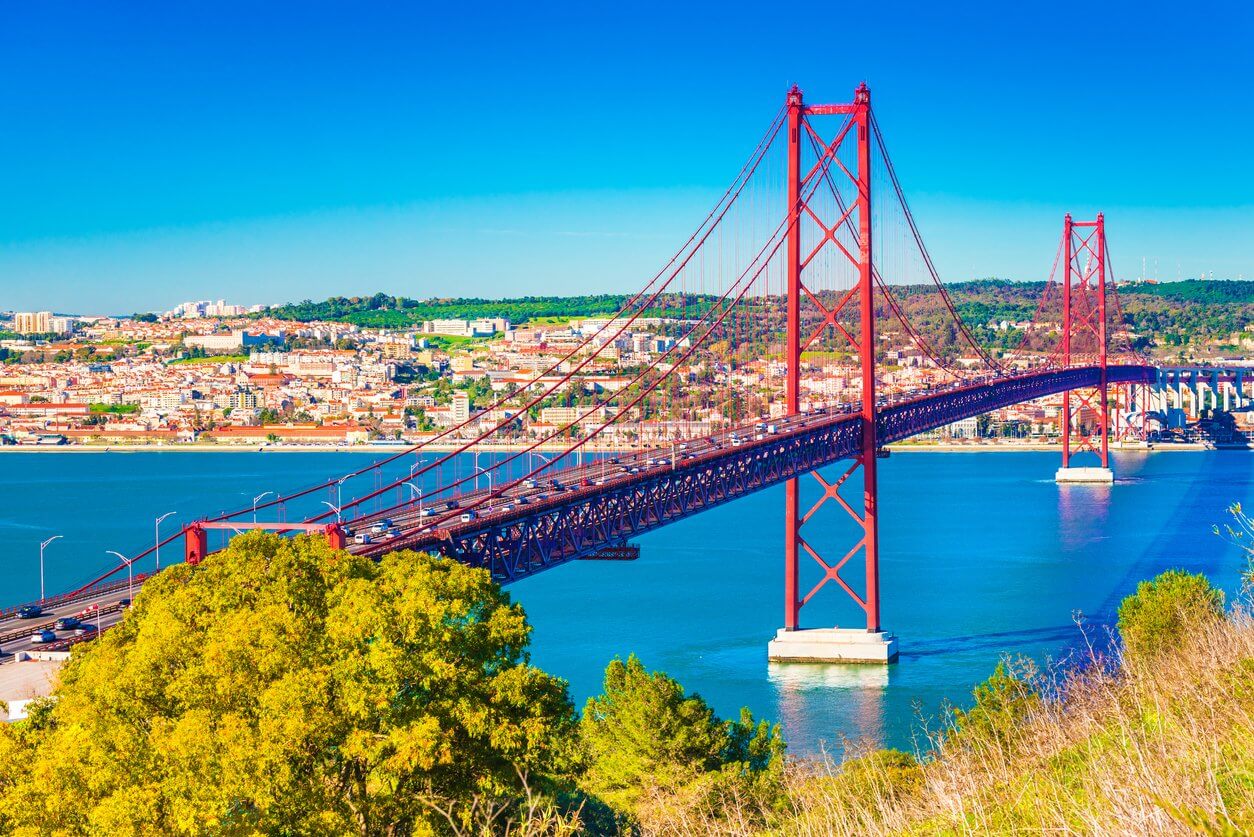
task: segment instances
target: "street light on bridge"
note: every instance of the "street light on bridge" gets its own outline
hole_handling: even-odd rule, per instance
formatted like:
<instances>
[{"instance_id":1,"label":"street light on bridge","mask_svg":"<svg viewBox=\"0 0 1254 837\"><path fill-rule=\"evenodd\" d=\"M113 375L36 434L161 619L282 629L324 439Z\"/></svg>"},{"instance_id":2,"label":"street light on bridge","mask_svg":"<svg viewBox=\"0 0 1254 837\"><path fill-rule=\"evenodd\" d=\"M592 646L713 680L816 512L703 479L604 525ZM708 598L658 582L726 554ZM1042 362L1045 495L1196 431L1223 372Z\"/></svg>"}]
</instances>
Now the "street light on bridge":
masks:
<instances>
[{"instance_id":1,"label":"street light on bridge","mask_svg":"<svg viewBox=\"0 0 1254 837\"><path fill-rule=\"evenodd\" d=\"M326 505L335 513L336 517L337 524L342 522L341 517L341 507L337 506L333 504L328 501L322 501L324 505Z\"/></svg>"},{"instance_id":2,"label":"street light on bridge","mask_svg":"<svg viewBox=\"0 0 1254 837\"><path fill-rule=\"evenodd\" d=\"M422 491L410 481L404 481L403 485L407 486L414 492L415 492L418 504L418 510L420 518L421 518L423 512L422 495Z\"/></svg>"},{"instance_id":3,"label":"street light on bridge","mask_svg":"<svg viewBox=\"0 0 1254 837\"><path fill-rule=\"evenodd\" d=\"M133 592L133 578L132 561L125 556L118 552L106 549L106 553L113 555L119 558L121 562L125 564L128 572L128 600L132 606L134 599Z\"/></svg>"},{"instance_id":4,"label":"street light on bridge","mask_svg":"<svg viewBox=\"0 0 1254 837\"><path fill-rule=\"evenodd\" d=\"M46 540L42 541L40 545L40 601L42 602L45 598L45 584L44 561L44 551L47 546L57 539L64 537L60 535L55 535Z\"/></svg>"},{"instance_id":5,"label":"street light on bridge","mask_svg":"<svg viewBox=\"0 0 1254 837\"><path fill-rule=\"evenodd\" d=\"M339 513L338 509L343 508L342 493L342 484L355 475L351 473L340 478L336 483L337 499L335 506L337 509L337 520Z\"/></svg>"},{"instance_id":6,"label":"street light on bridge","mask_svg":"<svg viewBox=\"0 0 1254 837\"><path fill-rule=\"evenodd\" d=\"M265 497L275 493L272 491L265 491L252 499L252 517L253 523L257 523L257 518L256 514L258 501Z\"/></svg>"},{"instance_id":7,"label":"street light on bridge","mask_svg":"<svg viewBox=\"0 0 1254 837\"><path fill-rule=\"evenodd\" d=\"M159 527L162 521L175 514L175 512L170 512L160 516L155 519L154 530L155 558L155 567L159 572L160 566L160 544Z\"/></svg>"}]
</instances>

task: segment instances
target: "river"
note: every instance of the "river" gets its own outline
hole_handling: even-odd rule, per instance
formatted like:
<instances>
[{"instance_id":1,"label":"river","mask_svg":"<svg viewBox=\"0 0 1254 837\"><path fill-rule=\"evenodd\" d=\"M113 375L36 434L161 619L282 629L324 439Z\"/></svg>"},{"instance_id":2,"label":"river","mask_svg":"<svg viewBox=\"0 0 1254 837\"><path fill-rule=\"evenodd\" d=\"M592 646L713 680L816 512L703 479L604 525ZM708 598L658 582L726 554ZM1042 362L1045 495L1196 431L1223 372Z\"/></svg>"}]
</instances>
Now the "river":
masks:
<instances>
[{"instance_id":1,"label":"river","mask_svg":"<svg viewBox=\"0 0 1254 837\"><path fill-rule=\"evenodd\" d=\"M1084 651L1078 619L1099 639L1121 599L1141 580L1172 566L1206 572L1230 592L1236 588L1243 555L1211 531L1225 523L1229 504L1252 499L1254 457L1244 451L1116 453L1114 487L1056 486L1052 480L1058 457L1049 452L899 453L880 463L882 624L900 638L900 660L892 666L768 665L764 651L782 616L783 487L768 490L644 536L637 562L575 562L511 586L534 625L532 662L568 680L577 705L599 690L604 665L614 656L636 653L648 667L664 670L728 716L746 705L758 715L780 722L792 752L813 753L848 740L910 748L922 719L932 718L945 701L963 702L1005 653L1025 653L1043 662ZM47 547L45 573L49 593L71 588L110 564L105 549L133 554L152 543L154 517L175 510L162 534L198 514L247 505L262 491L285 491L380 458L381 453L115 453L6 453L0 457L0 605L39 596L39 541L57 534L64 536ZM804 529L807 539L831 560L851 547L852 526L838 507L828 504ZM858 625L860 614L830 584L802 612L803 626ZM343 499L369 490L373 476L346 482ZM332 492L320 492L310 503L336 499ZM455 470L471 473L469 458Z\"/></svg>"}]
</instances>

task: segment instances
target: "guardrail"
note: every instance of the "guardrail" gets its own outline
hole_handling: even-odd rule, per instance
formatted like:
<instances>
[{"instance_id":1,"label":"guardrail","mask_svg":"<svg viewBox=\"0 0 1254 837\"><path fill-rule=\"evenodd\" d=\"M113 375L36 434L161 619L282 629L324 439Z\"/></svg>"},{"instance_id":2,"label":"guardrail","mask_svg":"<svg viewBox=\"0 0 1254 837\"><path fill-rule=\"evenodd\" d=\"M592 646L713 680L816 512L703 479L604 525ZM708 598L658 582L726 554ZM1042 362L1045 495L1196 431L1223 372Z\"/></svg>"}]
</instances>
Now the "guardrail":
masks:
<instances>
[{"instance_id":1,"label":"guardrail","mask_svg":"<svg viewBox=\"0 0 1254 837\"><path fill-rule=\"evenodd\" d=\"M23 607L34 605L43 608L54 608L113 592L117 592L139 584L151 577L155 573L142 573L133 576L131 580L123 579L99 584L89 588L69 593L62 594L33 602L0 609L0 620L10 619L15 617L18 611Z\"/></svg>"},{"instance_id":2,"label":"guardrail","mask_svg":"<svg viewBox=\"0 0 1254 837\"><path fill-rule=\"evenodd\" d=\"M27 638L42 630L53 630L56 619L44 622L32 623L12 629L0 635L0 644ZM122 609L120 604L116 603L99 608L100 615L113 613ZM45 648L54 644L48 643Z\"/></svg>"}]
</instances>

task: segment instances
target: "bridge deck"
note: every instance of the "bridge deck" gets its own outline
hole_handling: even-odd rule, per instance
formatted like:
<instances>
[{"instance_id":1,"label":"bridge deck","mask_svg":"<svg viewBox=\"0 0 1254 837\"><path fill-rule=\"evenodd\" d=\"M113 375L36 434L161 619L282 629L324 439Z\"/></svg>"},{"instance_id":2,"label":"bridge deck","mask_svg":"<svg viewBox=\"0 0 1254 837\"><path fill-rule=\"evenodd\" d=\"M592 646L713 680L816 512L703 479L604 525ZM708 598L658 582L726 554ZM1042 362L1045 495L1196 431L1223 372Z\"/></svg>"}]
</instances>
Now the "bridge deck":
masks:
<instances>
[{"instance_id":1,"label":"bridge deck","mask_svg":"<svg viewBox=\"0 0 1254 837\"><path fill-rule=\"evenodd\" d=\"M471 491L449 497L455 504L413 505L387 517L401 534L376 543L350 545L352 551L373 556L405 547L434 552L489 570L497 581L508 583L784 481L854 455L858 452L862 418L857 411L798 415L775 421L776 434L740 429L737 443L728 434L691 441L674 452L663 449L610 458L552 472L544 480L497 491ZM1100 382L1101 367L1091 366L1031 373L915 394L903 400L879 405L879 437L885 445L990 410L1070 389L1095 386ZM1155 369L1144 366L1110 366L1107 383L1148 383L1154 381ZM364 531L385 517L380 513L353 520L355 531Z\"/></svg>"}]
</instances>

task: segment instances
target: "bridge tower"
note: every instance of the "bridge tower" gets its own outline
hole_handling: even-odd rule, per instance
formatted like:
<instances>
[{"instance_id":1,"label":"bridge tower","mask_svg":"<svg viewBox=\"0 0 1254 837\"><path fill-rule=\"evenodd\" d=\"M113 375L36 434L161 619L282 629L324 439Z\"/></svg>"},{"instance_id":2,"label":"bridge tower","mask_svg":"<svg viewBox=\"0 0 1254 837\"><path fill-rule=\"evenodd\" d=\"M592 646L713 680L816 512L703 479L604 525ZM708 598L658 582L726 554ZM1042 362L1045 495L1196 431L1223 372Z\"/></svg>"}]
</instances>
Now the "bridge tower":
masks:
<instances>
[{"instance_id":1,"label":"bridge tower","mask_svg":"<svg viewBox=\"0 0 1254 837\"><path fill-rule=\"evenodd\" d=\"M808 105L795 84L787 93L787 303L785 348L787 372L785 403L789 416L801 410L801 355L830 327L846 339L860 360L862 400L859 455L839 479L829 483L818 471L811 472L824 494L802 515L799 479L793 478L785 485L785 623L768 646L768 657L774 661L815 662L892 662L898 653L895 638L881 630L879 604L875 334L871 199L872 130L869 89L861 84L852 104ZM829 582L839 587L865 612L865 628L800 628L800 610ZM861 535L837 562L824 557L803 534L803 527L829 501L850 515ZM827 246L840 251L856 270L857 285L829 309L806 281L806 267ZM802 552L817 563L823 576L804 596L799 581ZM830 143L811 124L813 116L845 115L846 121ZM842 569L861 553L864 567L864 592L860 596L841 574ZM805 300L818 308L823 320L815 332L803 336L801 310ZM812 200L822 183L830 186L840 217L825 218L822 203ZM862 501L850 504L839 489L860 469L862 473ZM857 297L859 330L856 337L837 320L841 311ZM803 174L801 163L802 144L810 141L819 160ZM802 249L802 224L815 228L820 240L805 254ZM856 144L856 164L852 171L839 161L839 153L850 144ZM853 198L846 207L831 179L847 178Z\"/></svg>"},{"instance_id":2,"label":"bridge tower","mask_svg":"<svg viewBox=\"0 0 1254 837\"><path fill-rule=\"evenodd\" d=\"M1062 463L1056 474L1056 482L1113 483L1109 454L1110 416L1107 376L1108 348L1106 293L1107 252L1103 213L1098 213L1094 221L1074 221L1069 212L1064 219L1063 246L1063 279L1061 354L1062 366L1097 365L1100 369L1100 383L1096 388L1064 391L1061 421L1062 443ZM1073 466L1072 457L1085 452L1095 453L1100 459L1100 466Z\"/></svg>"}]
</instances>

